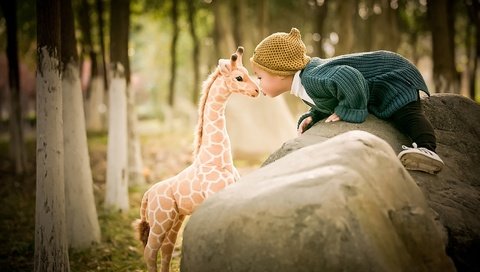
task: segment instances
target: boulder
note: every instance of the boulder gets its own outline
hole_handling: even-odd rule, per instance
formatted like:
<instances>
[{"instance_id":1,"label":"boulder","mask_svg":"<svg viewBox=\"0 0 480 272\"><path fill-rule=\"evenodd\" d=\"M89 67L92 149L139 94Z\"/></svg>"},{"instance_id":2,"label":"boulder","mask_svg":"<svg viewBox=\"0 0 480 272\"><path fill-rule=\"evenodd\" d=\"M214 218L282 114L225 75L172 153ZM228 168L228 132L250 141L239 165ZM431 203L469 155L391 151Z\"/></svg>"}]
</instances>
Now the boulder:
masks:
<instances>
[{"instance_id":1,"label":"boulder","mask_svg":"<svg viewBox=\"0 0 480 272\"><path fill-rule=\"evenodd\" d=\"M284 156L242 178L239 182L228 187L206 200L191 217L184 231L181 266L181 271L455 271L454 265L445 252L446 237L440 223L435 220L436 215L428 205L424 195L411 176L403 167L397 158L396 153L387 142L370 133L356 130L347 132L331 138L326 137L317 143L310 136L317 126L310 133L302 136L310 145Z\"/></svg>"},{"instance_id":2,"label":"boulder","mask_svg":"<svg viewBox=\"0 0 480 272\"><path fill-rule=\"evenodd\" d=\"M480 271L480 218L479 214L480 204L480 106L472 100L459 95L447 94L435 94L428 98L422 99L423 107L435 130L438 146L436 151L445 163L445 167L438 175L432 175L416 171L409 171L411 175L424 194L430 207L437 213L440 221L444 227L448 236L447 253L453 260L458 271ZM356 124L343 122L327 123L319 122L303 135L287 142L267 159L264 165L268 164L297 149L320 142L347 131L358 129L372 133L387 141L397 154L401 149L401 145L411 145L410 141L389 123L370 115L364 123Z\"/></svg>"}]
</instances>

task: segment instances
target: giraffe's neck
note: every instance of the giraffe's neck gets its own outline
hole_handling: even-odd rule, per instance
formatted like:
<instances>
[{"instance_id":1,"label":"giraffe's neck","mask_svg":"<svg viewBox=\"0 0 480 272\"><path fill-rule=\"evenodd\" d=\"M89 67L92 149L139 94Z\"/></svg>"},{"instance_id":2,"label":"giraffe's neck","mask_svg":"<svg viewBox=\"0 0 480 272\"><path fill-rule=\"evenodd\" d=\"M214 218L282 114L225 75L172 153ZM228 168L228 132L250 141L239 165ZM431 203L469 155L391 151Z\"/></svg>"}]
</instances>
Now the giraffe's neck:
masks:
<instances>
[{"instance_id":1,"label":"giraffe's neck","mask_svg":"<svg viewBox=\"0 0 480 272\"><path fill-rule=\"evenodd\" d=\"M221 77L218 77L211 86L205 104L202 123L202 136L196 159L200 163L206 165L214 165L231 171L233 168L233 161L231 151L231 146L229 137L227 133L225 113L226 106L230 93L225 90L226 87Z\"/></svg>"}]
</instances>

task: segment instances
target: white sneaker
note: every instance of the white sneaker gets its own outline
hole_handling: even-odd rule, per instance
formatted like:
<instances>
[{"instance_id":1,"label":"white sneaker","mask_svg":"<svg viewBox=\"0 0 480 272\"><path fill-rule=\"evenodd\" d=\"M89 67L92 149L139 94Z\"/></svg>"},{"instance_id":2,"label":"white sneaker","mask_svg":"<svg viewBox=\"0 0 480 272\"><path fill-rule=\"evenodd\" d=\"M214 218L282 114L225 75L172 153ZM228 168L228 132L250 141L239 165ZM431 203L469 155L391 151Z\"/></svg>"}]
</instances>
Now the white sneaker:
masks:
<instances>
[{"instance_id":1,"label":"white sneaker","mask_svg":"<svg viewBox=\"0 0 480 272\"><path fill-rule=\"evenodd\" d=\"M413 147L402 146L403 151L398 154L398 157L404 166L408 170L414 170L426 172L431 174L435 174L441 171L444 165L444 163L440 157L436 153L432 151L422 147L418 148L416 143L411 144Z\"/></svg>"}]
</instances>

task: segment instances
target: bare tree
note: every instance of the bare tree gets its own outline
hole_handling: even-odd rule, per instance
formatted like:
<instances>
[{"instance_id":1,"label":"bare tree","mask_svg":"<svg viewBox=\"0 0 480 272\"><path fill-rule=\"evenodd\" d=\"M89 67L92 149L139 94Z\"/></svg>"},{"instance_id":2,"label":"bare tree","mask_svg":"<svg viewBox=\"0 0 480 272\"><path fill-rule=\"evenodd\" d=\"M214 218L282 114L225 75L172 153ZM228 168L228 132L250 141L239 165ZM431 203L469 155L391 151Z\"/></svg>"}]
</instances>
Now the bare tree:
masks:
<instances>
[{"instance_id":1,"label":"bare tree","mask_svg":"<svg viewBox=\"0 0 480 272\"><path fill-rule=\"evenodd\" d=\"M27 157L24 140L24 135L22 121L22 117L20 99L21 94L20 90L20 86L18 52L17 27L17 12L16 1L1 1L0 4L4 12L7 31L7 51L9 75L10 103L9 126L10 124L10 143L12 156L15 163L15 172L18 174L22 174L26 171L27 165Z\"/></svg>"},{"instance_id":2,"label":"bare tree","mask_svg":"<svg viewBox=\"0 0 480 272\"><path fill-rule=\"evenodd\" d=\"M129 82L130 74L128 56L128 39L130 11L130 0L120 0L116 1L111 1L110 14L110 59L111 63L110 67L111 81L109 85L109 122L108 133L106 191L104 207L108 209L114 209L123 211L127 211L129 207L128 190L128 140L127 107L127 86Z\"/></svg>"},{"instance_id":3,"label":"bare tree","mask_svg":"<svg viewBox=\"0 0 480 272\"><path fill-rule=\"evenodd\" d=\"M80 41L81 45L81 49L80 60L84 62L89 59L91 64L91 75L92 77L96 74L98 69L96 61L96 53L94 49L92 38L92 26L90 12L91 14L91 8L88 0L81 0L79 4L78 13L78 19L79 25L81 32L81 37ZM87 87L87 100L91 95L91 80Z\"/></svg>"},{"instance_id":4,"label":"bare tree","mask_svg":"<svg viewBox=\"0 0 480 272\"><path fill-rule=\"evenodd\" d=\"M91 65L91 75L89 83L87 87L87 91L85 108L86 118L86 126L88 131L105 131L105 87L103 73L103 69L99 69L99 65L103 62L103 56L99 57L94 47L94 43L92 37L92 28L91 17L92 9L90 4L87 0L83 0L80 2L79 13L79 20L78 20L82 35L81 36L82 49L81 58L83 62L89 58Z\"/></svg>"},{"instance_id":5,"label":"bare tree","mask_svg":"<svg viewBox=\"0 0 480 272\"><path fill-rule=\"evenodd\" d=\"M198 103L199 96L200 76L200 63L199 59L200 49L199 51L200 45L198 36L196 32L196 25L195 21L196 9L195 0L187 0L188 18L190 33L192 39L193 45L192 55L193 65L194 76L193 93L193 100L194 104Z\"/></svg>"},{"instance_id":6,"label":"bare tree","mask_svg":"<svg viewBox=\"0 0 480 272\"><path fill-rule=\"evenodd\" d=\"M104 80L103 79L104 85L104 89L107 90L108 88L107 67L105 58L106 54L105 46L104 31L103 9L103 1L105 0L96 0L96 4L98 20L98 31L100 46L100 54L102 69L101 69Z\"/></svg>"},{"instance_id":7,"label":"bare tree","mask_svg":"<svg viewBox=\"0 0 480 272\"><path fill-rule=\"evenodd\" d=\"M454 36L453 0L437 0L433 1L427 1L427 12L432 38L433 79L435 86L437 92L450 92L457 93L459 90L459 77L455 67Z\"/></svg>"},{"instance_id":8,"label":"bare tree","mask_svg":"<svg viewBox=\"0 0 480 272\"><path fill-rule=\"evenodd\" d=\"M370 29L369 28L370 33L376 33L371 35L371 46L370 50L383 50L396 51L400 43L400 39L398 19L398 12L392 8L391 8L389 0L374 0L369 8L369 10L373 11L368 18Z\"/></svg>"},{"instance_id":9,"label":"bare tree","mask_svg":"<svg viewBox=\"0 0 480 272\"><path fill-rule=\"evenodd\" d=\"M322 2L315 1L313 10L314 12L314 40L315 44L314 49L314 55L325 59L325 53L323 49L325 18L326 20L328 9L328 0L325 0Z\"/></svg>"},{"instance_id":10,"label":"bare tree","mask_svg":"<svg viewBox=\"0 0 480 272\"><path fill-rule=\"evenodd\" d=\"M252 6L248 5L241 1L232 1L232 23L233 25L232 30L234 38L235 46L240 46L244 47L246 55L251 55L253 52L256 45L258 33L256 33L257 24L256 20L251 19L256 16L256 6ZM247 69L251 67L248 64Z\"/></svg>"},{"instance_id":11,"label":"bare tree","mask_svg":"<svg viewBox=\"0 0 480 272\"><path fill-rule=\"evenodd\" d=\"M129 186L138 185L142 185L146 183L146 182L143 170L143 162L140 141L138 136L138 132L137 128L138 124L138 117L136 109L135 100L135 93L131 86L127 84L127 113L128 147L128 176Z\"/></svg>"},{"instance_id":12,"label":"bare tree","mask_svg":"<svg viewBox=\"0 0 480 272\"><path fill-rule=\"evenodd\" d=\"M171 2L172 6L171 11L171 17L173 29L172 30L172 38L170 48L171 61L170 66L170 73L171 77L170 78L169 87L168 104L173 108L175 97L175 91L176 71L176 67L177 61L176 54L178 35L179 31L178 18L178 0L172 0Z\"/></svg>"},{"instance_id":13,"label":"bare tree","mask_svg":"<svg viewBox=\"0 0 480 272\"><path fill-rule=\"evenodd\" d=\"M216 51L216 55L214 56L215 60L229 56L236 47L233 35L232 26L232 16L231 12L230 1L213 1L214 25L214 35L213 35Z\"/></svg>"},{"instance_id":14,"label":"bare tree","mask_svg":"<svg viewBox=\"0 0 480 272\"><path fill-rule=\"evenodd\" d=\"M465 1L466 6L471 24L475 32L474 35L475 39L470 39L470 35L467 35L467 39L475 41L472 49L472 53L468 52L466 53L473 55L469 59L470 64L469 67L469 75L470 79L469 86L469 94L472 99L476 99L476 83L478 71L480 60L480 0L474 0L470 1ZM470 30L471 29L470 25L468 26ZM470 45L470 42L466 43Z\"/></svg>"},{"instance_id":15,"label":"bare tree","mask_svg":"<svg viewBox=\"0 0 480 272\"><path fill-rule=\"evenodd\" d=\"M342 20L337 20L336 23L337 23L336 28L339 38L338 43L335 47L335 55L340 55L345 54L352 53L355 44L354 21L357 9L356 1L346 1L342 2L337 2L337 10L339 18L342 18Z\"/></svg>"},{"instance_id":16,"label":"bare tree","mask_svg":"<svg viewBox=\"0 0 480 272\"><path fill-rule=\"evenodd\" d=\"M143 168L144 168L140 143L137 126L138 126L138 117L136 109L136 103L135 92L129 83L130 82L129 75L126 79L127 83L127 126L128 136L127 140L128 174L128 180L129 186L138 185L142 185L146 183ZM127 47L125 47L126 51L121 54L124 58L123 62L129 63L128 52L128 31L129 25L125 26L126 30L127 38ZM173 66L172 70L175 71L175 66ZM128 15L130 11L128 8Z\"/></svg>"},{"instance_id":17,"label":"bare tree","mask_svg":"<svg viewBox=\"0 0 480 272\"><path fill-rule=\"evenodd\" d=\"M71 0L62 0L61 7L61 52L63 68L62 80L63 102L64 159L65 191L66 205L65 209L67 225L67 235L70 247L75 248L85 248L94 243L100 242L100 230L93 192L93 181L87 142L84 113L83 98L80 81L76 44L76 40L74 32L74 21Z\"/></svg>"},{"instance_id":18,"label":"bare tree","mask_svg":"<svg viewBox=\"0 0 480 272\"><path fill-rule=\"evenodd\" d=\"M232 21L234 26L232 30L235 42L236 45L240 46L245 46L244 43L245 39L243 31L244 27L245 11L245 4L239 1L232 1Z\"/></svg>"},{"instance_id":19,"label":"bare tree","mask_svg":"<svg viewBox=\"0 0 480 272\"><path fill-rule=\"evenodd\" d=\"M269 15L268 17L269 11L269 0L260 0L257 2L258 6L258 13L257 15L259 28L259 32L260 40L267 36L269 33L268 25Z\"/></svg>"},{"instance_id":20,"label":"bare tree","mask_svg":"<svg viewBox=\"0 0 480 272\"><path fill-rule=\"evenodd\" d=\"M35 247L34 270L39 272L48 271L70 271L67 242L65 215L64 160L64 153L62 101L62 93L60 59L60 0L37 0L37 50L38 58L36 88L37 98L37 130L36 207L35 230Z\"/></svg>"}]
</instances>

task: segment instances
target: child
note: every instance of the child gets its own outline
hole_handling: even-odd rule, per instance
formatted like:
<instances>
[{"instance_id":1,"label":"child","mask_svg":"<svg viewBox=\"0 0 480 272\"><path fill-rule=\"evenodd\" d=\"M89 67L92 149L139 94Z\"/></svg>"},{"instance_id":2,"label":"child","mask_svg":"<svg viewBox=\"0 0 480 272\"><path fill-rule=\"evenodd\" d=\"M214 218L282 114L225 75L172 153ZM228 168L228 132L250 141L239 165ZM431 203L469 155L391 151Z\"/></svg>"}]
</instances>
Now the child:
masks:
<instances>
[{"instance_id":1,"label":"child","mask_svg":"<svg viewBox=\"0 0 480 272\"><path fill-rule=\"evenodd\" d=\"M299 118L297 131L301 134L321 119L326 118L325 122L343 121L358 123L364 122L369 112L380 118L390 121L414 141L413 147L402 146L403 150L397 155L406 169L423 171L434 174L443 169L444 163L435 152L436 140L433 128L423 113L419 96L419 89L429 95L427 87L419 71L405 58L393 52L379 51L344 55L328 59L312 58L306 55L306 49L298 29L292 28L290 33L275 33L267 37L257 45L251 59L253 70L258 77L263 94L273 98L287 91L300 98L312 108Z\"/></svg>"}]
</instances>

